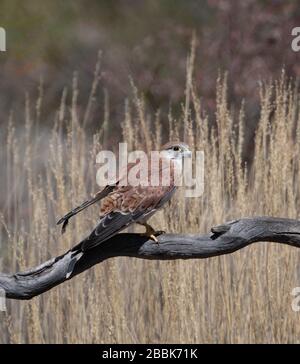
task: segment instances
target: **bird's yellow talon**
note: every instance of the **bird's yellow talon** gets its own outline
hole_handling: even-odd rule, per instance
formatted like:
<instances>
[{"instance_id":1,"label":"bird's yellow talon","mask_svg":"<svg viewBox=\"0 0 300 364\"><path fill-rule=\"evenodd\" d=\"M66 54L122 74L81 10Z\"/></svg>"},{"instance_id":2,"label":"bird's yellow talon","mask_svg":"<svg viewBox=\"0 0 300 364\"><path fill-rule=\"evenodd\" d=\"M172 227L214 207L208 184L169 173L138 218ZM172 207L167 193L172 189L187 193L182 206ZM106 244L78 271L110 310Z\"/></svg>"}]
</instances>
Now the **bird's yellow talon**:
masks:
<instances>
[{"instance_id":1,"label":"bird's yellow talon","mask_svg":"<svg viewBox=\"0 0 300 364\"><path fill-rule=\"evenodd\" d=\"M155 235L151 234L149 237L153 240L158 244L159 244L159 242Z\"/></svg>"},{"instance_id":2,"label":"bird's yellow talon","mask_svg":"<svg viewBox=\"0 0 300 364\"><path fill-rule=\"evenodd\" d=\"M156 231L152 226L146 223L142 223L138 222L139 224L144 226L146 229L146 231L143 235L154 241L158 244L159 244L159 242L156 236L157 235L159 235L165 232L160 231Z\"/></svg>"}]
</instances>

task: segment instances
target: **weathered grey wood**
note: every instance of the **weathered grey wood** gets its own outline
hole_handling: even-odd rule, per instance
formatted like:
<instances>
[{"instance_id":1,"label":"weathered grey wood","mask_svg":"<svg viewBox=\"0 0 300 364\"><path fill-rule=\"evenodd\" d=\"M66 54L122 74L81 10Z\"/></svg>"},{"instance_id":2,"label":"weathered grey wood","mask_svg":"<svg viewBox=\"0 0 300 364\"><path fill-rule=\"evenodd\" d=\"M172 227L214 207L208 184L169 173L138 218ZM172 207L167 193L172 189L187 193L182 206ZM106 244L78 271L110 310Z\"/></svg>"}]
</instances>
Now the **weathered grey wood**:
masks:
<instances>
[{"instance_id":1,"label":"weathered grey wood","mask_svg":"<svg viewBox=\"0 0 300 364\"><path fill-rule=\"evenodd\" d=\"M107 259L118 256L137 257L135 258L168 260L173 259L187 259L206 258L231 253L252 243L260 241L269 241L287 244L300 248L300 221L282 218L264 217L255 217L236 220L211 228L212 233L203 235L193 234L176 235L172 234L165 234L158 237L159 245L139 234L129 234L125 233L119 234L95 248L85 252L75 266L72 274L69 279L74 277L82 272ZM7 298L18 299L29 299L51 289L53 287L62 283L66 280L66 273L74 252L69 251L64 254L27 271L14 274L6 274L0 273L0 288L5 290Z\"/></svg>"}]
</instances>

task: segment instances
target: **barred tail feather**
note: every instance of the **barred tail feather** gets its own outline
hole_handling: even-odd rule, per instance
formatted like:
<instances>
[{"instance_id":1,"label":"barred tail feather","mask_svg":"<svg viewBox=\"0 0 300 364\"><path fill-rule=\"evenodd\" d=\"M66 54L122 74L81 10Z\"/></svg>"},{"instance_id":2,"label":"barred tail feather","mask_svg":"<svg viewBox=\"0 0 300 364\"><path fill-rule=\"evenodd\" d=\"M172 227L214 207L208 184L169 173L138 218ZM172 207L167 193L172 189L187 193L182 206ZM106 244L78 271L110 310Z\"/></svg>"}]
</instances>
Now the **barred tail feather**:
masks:
<instances>
[{"instance_id":1,"label":"barred tail feather","mask_svg":"<svg viewBox=\"0 0 300 364\"><path fill-rule=\"evenodd\" d=\"M115 185L108 185L102 190L96 194L94 198L91 199L86 201L79 206L72 210L61 218L57 223L57 225L62 224L62 234L64 233L68 224L69 219L96 202L100 200L109 194L115 187Z\"/></svg>"}]
</instances>

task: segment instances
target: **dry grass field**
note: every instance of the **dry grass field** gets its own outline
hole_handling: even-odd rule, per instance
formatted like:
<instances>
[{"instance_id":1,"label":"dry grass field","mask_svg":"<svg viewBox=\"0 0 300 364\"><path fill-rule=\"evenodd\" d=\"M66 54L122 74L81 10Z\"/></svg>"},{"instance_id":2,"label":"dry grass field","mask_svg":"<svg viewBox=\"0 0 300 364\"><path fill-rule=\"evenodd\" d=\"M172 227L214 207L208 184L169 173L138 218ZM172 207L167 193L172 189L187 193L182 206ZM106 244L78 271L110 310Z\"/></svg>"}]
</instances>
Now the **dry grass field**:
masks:
<instances>
[{"instance_id":1,"label":"dry grass field","mask_svg":"<svg viewBox=\"0 0 300 364\"><path fill-rule=\"evenodd\" d=\"M0 312L0 343L268 343L299 342L300 333L299 314L291 309L291 290L300 284L299 264L300 258L297 248L261 242L230 255L200 260L148 261L131 258L114 258L29 301L7 301L7 312ZM154 149L166 141L185 138L193 150L203 150L205 154L205 189L202 197L187 199L179 192L169 206L152 218L154 226L173 232L208 232L211 226L234 218L257 215L266 215L299 218L300 130L299 97L292 83L283 76L278 81L258 85L257 90L260 94L260 118L253 143L253 163L243 165L242 158L246 120L242 110L233 110L227 101L226 77L220 77L216 86L216 109L215 120L211 121L201 106L200 96L193 84L193 50L187 61L186 99L180 120L173 120L171 109L167 120L162 120L159 113L149 112L141 95L132 82L132 93L124 103L124 115L119 115L123 133L119 141L126 141L131 149ZM55 223L56 219L97 190L95 176L97 169L94 156L102 149L114 149L117 145L108 145L106 136L110 126L108 105L97 134L91 136L87 131L92 108L97 80L97 69L95 80L84 116L78 115L83 105L78 106L77 96L79 92L75 75L72 90L64 91L51 131L41 128L43 109L43 89L36 101L25 99L24 126L15 126L13 114L7 116L6 126L1 129L1 186L0 237L3 272L13 272L23 270L62 253L88 234L97 221L97 208L92 207L72 220L66 234L62 235Z\"/></svg>"}]
</instances>

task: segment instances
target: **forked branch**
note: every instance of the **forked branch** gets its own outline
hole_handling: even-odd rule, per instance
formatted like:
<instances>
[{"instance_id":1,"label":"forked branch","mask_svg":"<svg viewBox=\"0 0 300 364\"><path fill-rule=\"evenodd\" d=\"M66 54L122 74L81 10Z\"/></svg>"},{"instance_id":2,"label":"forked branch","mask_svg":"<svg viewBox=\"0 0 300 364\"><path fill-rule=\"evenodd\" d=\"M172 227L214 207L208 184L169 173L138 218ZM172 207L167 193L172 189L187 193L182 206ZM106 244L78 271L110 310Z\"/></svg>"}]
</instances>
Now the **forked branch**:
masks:
<instances>
[{"instance_id":1,"label":"forked branch","mask_svg":"<svg viewBox=\"0 0 300 364\"><path fill-rule=\"evenodd\" d=\"M260 241L271 241L300 247L300 221L282 218L264 217L254 217L235 220L212 228L210 234L187 234L181 235L165 234L158 237L159 244L142 236L144 235L121 233L95 248L85 252L75 265L73 272L69 278L70 279L99 263L109 258L120 256L134 257L145 259L157 259L162 260L207 258L219 255L231 253L252 243ZM5 292L7 298L18 299L30 299L64 282L69 265L72 259L73 252L69 251L64 254L27 271L13 274L0 273L0 286Z\"/></svg>"}]
</instances>

